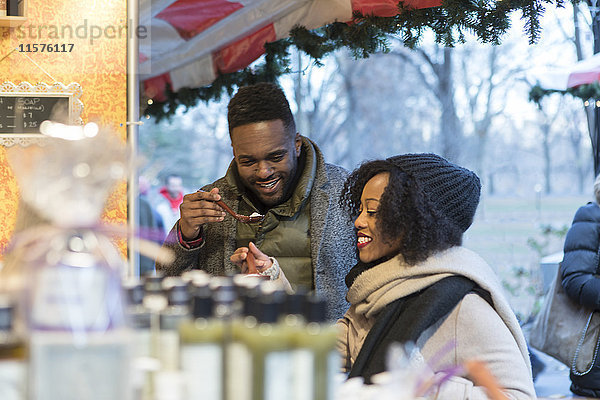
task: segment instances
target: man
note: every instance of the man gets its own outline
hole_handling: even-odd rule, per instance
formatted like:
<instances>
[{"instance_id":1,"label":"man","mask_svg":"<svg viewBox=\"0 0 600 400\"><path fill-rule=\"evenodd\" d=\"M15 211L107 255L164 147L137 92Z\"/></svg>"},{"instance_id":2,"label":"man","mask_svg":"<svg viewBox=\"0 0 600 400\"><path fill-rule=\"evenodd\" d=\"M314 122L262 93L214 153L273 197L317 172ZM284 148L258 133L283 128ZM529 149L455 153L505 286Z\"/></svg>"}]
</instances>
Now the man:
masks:
<instances>
[{"instance_id":1,"label":"man","mask_svg":"<svg viewBox=\"0 0 600 400\"><path fill-rule=\"evenodd\" d=\"M294 288L302 286L314 289L329 301L328 317L335 320L346 311L344 276L356 261L355 237L352 223L339 207L338 201L347 173L343 168L325 163L320 150L313 142L297 133L293 117L283 91L275 85L266 83L241 88L228 104L228 123L234 158L224 177L194 193L184 195L180 219L168 236L165 245L175 251L176 261L170 265L157 264L157 269L168 275L175 275L192 268L202 269L214 275L220 275L246 272L248 268L247 256L251 253L259 271L275 278L281 270ZM248 215L255 213L266 215L260 223L248 224L237 221L216 204L216 200L222 200L239 214Z\"/></svg>"},{"instance_id":2,"label":"man","mask_svg":"<svg viewBox=\"0 0 600 400\"><path fill-rule=\"evenodd\" d=\"M156 206L156 210L160 215L163 221L164 226L168 229L176 223L180 216L180 206L183 201L183 184L181 176L174 174L170 174L165 177L165 185L159 189L158 201Z\"/></svg>"}]
</instances>

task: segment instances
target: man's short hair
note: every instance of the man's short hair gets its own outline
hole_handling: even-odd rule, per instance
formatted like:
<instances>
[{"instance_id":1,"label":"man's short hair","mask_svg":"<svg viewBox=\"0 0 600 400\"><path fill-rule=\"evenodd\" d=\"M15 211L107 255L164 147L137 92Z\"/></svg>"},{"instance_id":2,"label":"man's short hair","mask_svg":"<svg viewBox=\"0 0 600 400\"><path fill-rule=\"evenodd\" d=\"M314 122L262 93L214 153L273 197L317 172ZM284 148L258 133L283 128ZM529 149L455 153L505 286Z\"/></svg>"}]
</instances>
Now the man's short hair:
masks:
<instances>
[{"instance_id":1,"label":"man's short hair","mask_svg":"<svg viewBox=\"0 0 600 400\"><path fill-rule=\"evenodd\" d=\"M234 128L248 124L281 119L286 130L291 136L295 136L296 132L295 122L288 102L282 89L278 86L272 83L260 83L248 86L241 87L228 104L228 119L229 131L230 137Z\"/></svg>"}]
</instances>

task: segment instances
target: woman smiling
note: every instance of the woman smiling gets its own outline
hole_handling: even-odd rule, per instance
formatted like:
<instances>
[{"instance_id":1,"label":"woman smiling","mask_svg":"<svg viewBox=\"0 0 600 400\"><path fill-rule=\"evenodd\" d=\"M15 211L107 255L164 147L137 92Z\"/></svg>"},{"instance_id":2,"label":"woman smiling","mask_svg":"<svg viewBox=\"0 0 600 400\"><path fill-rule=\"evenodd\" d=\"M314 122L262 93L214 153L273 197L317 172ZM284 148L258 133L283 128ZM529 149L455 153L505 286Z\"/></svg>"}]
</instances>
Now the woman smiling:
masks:
<instances>
[{"instance_id":1,"label":"woman smiling","mask_svg":"<svg viewBox=\"0 0 600 400\"><path fill-rule=\"evenodd\" d=\"M368 384L372 375L385 371L389 344L396 342L414 342L420 350L432 373L442 374L448 368L473 360L482 361L496 378L505 395L512 399L530 399L535 397L526 343L516 318L502 294L501 286L494 272L478 255L461 246L463 234L472 223L479 200L481 186L477 175L434 154L406 154L363 164L349 176L340 201L355 219L359 262L346 277L350 308L338 323L342 329L339 346L345 360L344 367L351 377L362 376ZM460 399L488 399L486 391L471 380L467 374L457 374L431 394L431 398ZM452 350L448 351L448 343L453 343Z\"/></svg>"}]
</instances>

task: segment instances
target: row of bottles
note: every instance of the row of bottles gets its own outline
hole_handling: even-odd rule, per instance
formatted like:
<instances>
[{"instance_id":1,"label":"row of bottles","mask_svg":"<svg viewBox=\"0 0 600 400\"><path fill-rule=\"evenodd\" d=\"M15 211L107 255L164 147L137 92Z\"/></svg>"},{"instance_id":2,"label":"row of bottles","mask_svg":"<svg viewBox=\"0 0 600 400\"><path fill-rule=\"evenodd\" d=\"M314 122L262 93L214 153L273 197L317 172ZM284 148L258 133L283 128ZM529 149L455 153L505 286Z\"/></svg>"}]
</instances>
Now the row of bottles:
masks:
<instances>
[{"instance_id":1,"label":"row of bottles","mask_svg":"<svg viewBox=\"0 0 600 400\"><path fill-rule=\"evenodd\" d=\"M53 289L36 295L38 315L25 321L17 311L17 299L0 296L0 400L98 400L102 399L137 400L185 400L192 399L215 400L329 400L334 398L334 384L340 361L335 349L337 330L326 318L325 300L301 291L293 294L286 294L271 282L243 275L232 277L211 277L197 270L180 277L149 276L142 280L129 280L122 283L124 315L113 309L110 299L120 294L109 291L108 304L91 304L81 299L101 282L84 267L92 261L81 259L63 260L63 267Z\"/></svg>"},{"instance_id":2,"label":"row of bottles","mask_svg":"<svg viewBox=\"0 0 600 400\"><path fill-rule=\"evenodd\" d=\"M340 361L335 349L337 333L336 327L326 321L326 304L324 300L307 293L287 294L269 281L242 275L231 277L211 277L199 271L194 271L179 278L146 277L145 282L131 281L124 284L128 298L127 317L136 338L135 362L139 385L136 396L143 400L177 400L182 399L231 400L325 400L334 398L334 375L339 371Z\"/></svg>"}]
</instances>

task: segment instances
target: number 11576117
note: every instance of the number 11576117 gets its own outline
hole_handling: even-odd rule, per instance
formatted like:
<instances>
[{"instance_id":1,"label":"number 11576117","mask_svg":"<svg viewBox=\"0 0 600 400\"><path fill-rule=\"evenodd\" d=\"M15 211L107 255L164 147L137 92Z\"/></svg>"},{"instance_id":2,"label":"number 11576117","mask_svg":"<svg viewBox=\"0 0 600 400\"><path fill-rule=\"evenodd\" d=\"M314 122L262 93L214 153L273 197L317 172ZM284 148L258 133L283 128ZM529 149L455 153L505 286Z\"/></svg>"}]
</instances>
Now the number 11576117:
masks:
<instances>
[{"instance_id":1,"label":"number 11576117","mask_svg":"<svg viewBox=\"0 0 600 400\"><path fill-rule=\"evenodd\" d=\"M20 52L29 52L33 53L38 52L52 52L61 53L72 52L73 48L74 48L74 44L70 43L66 44L60 44L56 43L52 44L40 43L27 44L19 44L18 48Z\"/></svg>"}]
</instances>

